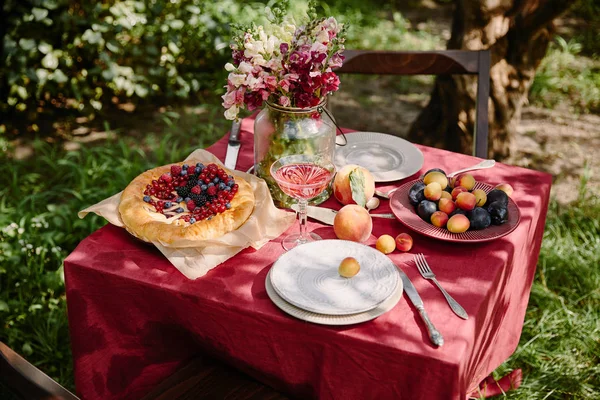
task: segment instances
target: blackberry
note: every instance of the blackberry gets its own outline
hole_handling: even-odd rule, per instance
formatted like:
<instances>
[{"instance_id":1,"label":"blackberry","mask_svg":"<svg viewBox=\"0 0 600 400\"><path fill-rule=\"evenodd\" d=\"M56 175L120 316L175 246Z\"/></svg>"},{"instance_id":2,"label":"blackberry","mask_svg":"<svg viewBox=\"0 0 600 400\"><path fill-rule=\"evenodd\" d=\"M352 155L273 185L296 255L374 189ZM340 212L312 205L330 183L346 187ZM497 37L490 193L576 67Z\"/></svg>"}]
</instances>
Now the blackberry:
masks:
<instances>
[{"instance_id":1,"label":"blackberry","mask_svg":"<svg viewBox=\"0 0 600 400\"><path fill-rule=\"evenodd\" d=\"M207 203L208 197L207 195L202 193L201 194L197 194L191 193L193 194L190 194L191 199L194 201L197 207L201 207Z\"/></svg>"},{"instance_id":2,"label":"blackberry","mask_svg":"<svg viewBox=\"0 0 600 400\"><path fill-rule=\"evenodd\" d=\"M179 196L183 198L188 197L190 193L191 187L188 187L187 185L185 186L181 186L176 188L176 191Z\"/></svg>"}]
</instances>

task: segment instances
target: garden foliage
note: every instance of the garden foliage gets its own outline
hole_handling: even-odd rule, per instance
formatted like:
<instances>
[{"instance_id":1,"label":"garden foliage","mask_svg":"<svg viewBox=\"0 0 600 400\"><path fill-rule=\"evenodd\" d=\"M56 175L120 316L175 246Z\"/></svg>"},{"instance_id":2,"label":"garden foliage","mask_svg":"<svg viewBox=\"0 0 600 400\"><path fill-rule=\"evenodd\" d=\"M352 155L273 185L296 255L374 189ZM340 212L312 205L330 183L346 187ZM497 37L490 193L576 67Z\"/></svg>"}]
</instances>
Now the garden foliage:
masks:
<instances>
[{"instance_id":1,"label":"garden foliage","mask_svg":"<svg viewBox=\"0 0 600 400\"><path fill-rule=\"evenodd\" d=\"M32 122L41 110L67 109L92 112L101 108L115 98L146 99L150 98L168 100L176 98L188 98L204 87L214 87L214 73L224 65L228 55L230 23L242 19L252 20L257 18L259 7L234 0L211 1L195 0L185 2L164 0L143 1L125 0L94 1L80 0L6 0L0 16L0 37L4 38L0 51L0 114L22 117L27 116Z\"/></svg>"}]
</instances>

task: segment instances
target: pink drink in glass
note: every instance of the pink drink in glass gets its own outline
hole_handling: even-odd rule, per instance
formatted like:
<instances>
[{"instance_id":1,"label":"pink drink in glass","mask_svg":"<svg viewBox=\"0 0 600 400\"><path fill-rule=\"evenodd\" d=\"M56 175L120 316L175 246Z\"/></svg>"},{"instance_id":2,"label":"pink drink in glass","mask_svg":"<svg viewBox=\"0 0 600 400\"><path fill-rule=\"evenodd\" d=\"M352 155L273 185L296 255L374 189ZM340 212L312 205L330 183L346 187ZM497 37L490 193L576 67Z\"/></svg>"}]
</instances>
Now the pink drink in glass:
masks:
<instances>
[{"instance_id":1,"label":"pink drink in glass","mask_svg":"<svg viewBox=\"0 0 600 400\"><path fill-rule=\"evenodd\" d=\"M308 200L315 197L325 190L331 179L332 173L324 167L311 163L293 163L281 167L275 171L274 177L278 183L282 191L289 196L296 198L300 198Z\"/></svg>"}]
</instances>

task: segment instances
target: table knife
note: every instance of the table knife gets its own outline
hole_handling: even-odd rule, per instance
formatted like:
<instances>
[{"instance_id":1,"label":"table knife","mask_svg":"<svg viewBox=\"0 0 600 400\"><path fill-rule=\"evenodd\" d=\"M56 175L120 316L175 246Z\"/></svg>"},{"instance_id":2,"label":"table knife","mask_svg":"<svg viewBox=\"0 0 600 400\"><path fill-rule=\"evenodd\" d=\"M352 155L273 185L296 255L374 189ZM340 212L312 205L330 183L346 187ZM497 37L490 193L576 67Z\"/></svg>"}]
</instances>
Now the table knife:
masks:
<instances>
[{"instance_id":1,"label":"table knife","mask_svg":"<svg viewBox=\"0 0 600 400\"><path fill-rule=\"evenodd\" d=\"M338 211L338 210L323 207L313 206L307 206L307 216L311 218L329 225L333 225L334 218ZM371 217L391 219L395 219L394 215L390 213L383 213L381 214L371 214L370 213ZM298 212L299 209L297 204L295 204L290 207L295 211Z\"/></svg>"},{"instance_id":2,"label":"table knife","mask_svg":"<svg viewBox=\"0 0 600 400\"><path fill-rule=\"evenodd\" d=\"M401 277L403 283L404 291L412 303L417 309L421 317L426 324L430 339L435 346L441 346L444 344L444 340L440 332L438 331L430 320L424 308L422 300L416 289L406 274L398 267L397 267Z\"/></svg>"},{"instance_id":3,"label":"table knife","mask_svg":"<svg viewBox=\"0 0 600 400\"><path fill-rule=\"evenodd\" d=\"M239 121L234 121L232 125L231 132L229 137L226 155L225 160L225 167L233 170L236 166L241 143L240 143L239 139L239 135L241 124Z\"/></svg>"}]
</instances>

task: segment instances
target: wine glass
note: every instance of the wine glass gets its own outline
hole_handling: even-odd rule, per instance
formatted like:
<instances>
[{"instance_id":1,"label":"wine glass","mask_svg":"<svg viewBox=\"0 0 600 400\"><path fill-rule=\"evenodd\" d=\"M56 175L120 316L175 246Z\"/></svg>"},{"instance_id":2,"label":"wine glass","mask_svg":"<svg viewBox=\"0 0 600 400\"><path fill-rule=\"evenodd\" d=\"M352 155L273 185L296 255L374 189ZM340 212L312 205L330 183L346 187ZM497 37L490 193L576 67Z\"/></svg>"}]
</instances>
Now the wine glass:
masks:
<instances>
[{"instance_id":1,"label":"wine glass","mask_svg":"<svg viewBox=\"0 0 600 400\"><path fill-rule=\"evenodd\" d=\"M292 234L285 237L282 243L284 249L289 250L301 244L323 239L313 232L307 232L307 209L308 201L317 196L324 191L334 176L336 171L334 164L326 157L314 155L289 155L281 158L273 164L270 169L271 175L284 193L298 200L300 233Z\"/></svg>"}]
</instances>

